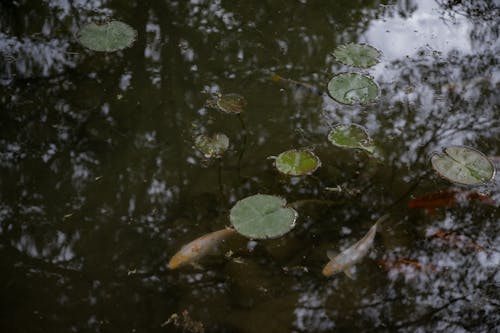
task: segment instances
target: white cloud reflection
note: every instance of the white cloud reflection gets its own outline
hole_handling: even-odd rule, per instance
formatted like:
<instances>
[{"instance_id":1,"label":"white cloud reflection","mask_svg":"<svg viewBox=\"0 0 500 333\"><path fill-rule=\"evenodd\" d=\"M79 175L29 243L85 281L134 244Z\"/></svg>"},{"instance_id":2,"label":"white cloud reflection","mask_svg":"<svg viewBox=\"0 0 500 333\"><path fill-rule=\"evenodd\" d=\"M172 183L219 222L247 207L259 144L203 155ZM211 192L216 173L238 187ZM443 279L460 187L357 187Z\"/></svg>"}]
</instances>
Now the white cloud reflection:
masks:
<instances>
[{"instance_id":1,"label":"white cloud reflection","mask_svg":"<svg viewBox=\"0 0 500 333\"><path fill-rule=\"evenodd\" d=\"M391 17L383 17L377 20L373 20L364 36L366 42L371 44L382 50L385 58L390 61L413 55L421 49L426 49L446 54L453 50L457 50L462 53L469 54L474 52L470 36L473 26L465 17L459 16L453 18L449 17L444 17L436 13L442 10L434 1L429 0L418 1L416 9L409 17L402 17L398 15Z\"/></svg>"}]
</instances>

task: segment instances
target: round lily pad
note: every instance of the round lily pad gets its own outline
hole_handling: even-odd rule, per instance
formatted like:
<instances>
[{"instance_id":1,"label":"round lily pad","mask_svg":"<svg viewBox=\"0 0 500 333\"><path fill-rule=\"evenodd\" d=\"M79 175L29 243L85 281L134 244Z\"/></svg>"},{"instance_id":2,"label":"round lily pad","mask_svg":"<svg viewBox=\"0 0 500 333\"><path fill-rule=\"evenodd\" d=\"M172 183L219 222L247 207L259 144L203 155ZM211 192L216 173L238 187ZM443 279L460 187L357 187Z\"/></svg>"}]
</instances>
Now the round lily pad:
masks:
<instances>
[{"instance_id":1,"label":"round lily pad","mask_svg":"<svg viewBox=\"0 0 500 333\"><path fill-rule=\"evenodd\" d=\"M136 39L137 35L137 31L125 23L118 21L111 21L100 25L94 23L90 23L84 26L80 31L78 37L78 41L85 47L95 51L111 52L123 49L131 46Z\"/></svg>"},{"instance_id":2,"label":"round lily pad","mask_svg":"<svg viewBox=\"0 0 500 333\"><path fill-rule=\"evenodd\" d=\"M202 135L197 136L195 140L195 147L202 153L203 153L206 158L220 158L229 147L229 138L225 134L221 133L217 133L212 136Z\"/></svg>"},{"instance_id":3,"label":"round lily pad","mask_svg":"<svg viewBox=\"0 0 500 333\"><path fill-rule=\"evenodd\" d=\"M351 66L362 68L367 68L372 66L376 64L380 61L381 52L375 48L369 45L365 44L357 44L349 43L351 44L342 45L336 48L333 54L336 59L342 63L346 65Z\"/></svg>"},{"instance_id":4,"label":"round lily pad","mask_svg":"<svg viewBox=\"0 0 500 333\"><path fill-rule=\"evenodd\" d=\"M321 164L319 159L313 152L306 150L290 150L280 154L275 160L275 166L279 172L288 175L296 176L312 174Z\"/></svg>"},{"instance_id":5,"label":"round lily pad","mask_svg":"<svg viewBox=\"0 0 500 333\"><path fill-rule=\"evenodd\" d=\"M477 150L469 147L461 146L449 146L444 148L442 153L433 153L431 157L431 164L435 171L441 176L452 182L467 185L478 185L486 183L493 179L496 172L494 164L484 154Z\"/></svg>"},{"instance_id":6,"label":"round lily pad","mask_svg":"<svg viewBox=\"0 0 500 333\"><path fill-rule=\"evenodd\" d=\"M344 148L352 148L361 149L371 154L374 153L376 147L375 146L366 130L362 126L355 124L342 124L334 126L328 135L328 139L333 145Z\"/></svg>"},{"instance_id":7,"label":"round lily pad","mask_svg":"<svg viewBox=\"0 0 500 333\"><path fill-rule=\"evenodd\" d=\"M340 103L349 105L360 104L366 104L372 102L378 97L379 89L377 85L370 77L354 73L342 73L333 77L328 84L328 91L330 96L336 101Z\"/></svg>"},{"instance_id":8,"label":"round lily pad","mask_svg":"<svg viewBox=\"0 0 500 333\"><path fill-rule=\"evenodd\" d=\"M237 202L230 211L230 219L231 223L237 232L251 239L266 239L279 237L287 233L295 226L295 222L298 216L297 212L293 209L285 206L287 201L282 198L270 195L257 194L243 199Z\"/></svg>"},{"instance_id":9,"label":"round lily pad","mask_svg":"<svg viewBox=\"0 0 500 333\"><path fill-rule=\"evenodd\" d=\"M217 97L216 104L219 109L223 112L233 114L238 114L244 111L245 106L246 107L247 103L246 99L242 96L238 94L232 93L224 94Z\"/></svg>"}]
</instances>

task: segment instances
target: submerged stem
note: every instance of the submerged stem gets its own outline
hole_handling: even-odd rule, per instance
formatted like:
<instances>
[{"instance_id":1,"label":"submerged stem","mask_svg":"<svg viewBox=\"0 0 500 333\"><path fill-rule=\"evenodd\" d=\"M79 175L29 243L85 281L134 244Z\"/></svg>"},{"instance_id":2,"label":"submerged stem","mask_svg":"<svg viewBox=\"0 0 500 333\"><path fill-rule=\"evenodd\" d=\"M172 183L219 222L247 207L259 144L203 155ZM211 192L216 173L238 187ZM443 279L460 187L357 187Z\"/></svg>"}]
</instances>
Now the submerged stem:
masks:
<instances>
[{"instance_id":1,"label":"submerged stem","mask_svg":"<svg viewBox=\"0 0 500 333\"><path fill-rule=\"evenodd\" d=\"M247 131L246 126L242 117L240 113L237 116L240 122L242 129L242 140L240 153L238 157L238 178L241 183L241 162L246 148L247 136Z\"/></svg>"},{"instance_id":2,"label":"submerged stem","mask_svg":"<svg viewBox=\"0 0 500 333\"><path fill-rule=\"evenodd\" d=\"M307 204L320 205L335 206L339 206L345 203L345 201L344 200L338 201L329 200L315 199L301 199L303 200L299 200L289 203L288 206L293 208L297 208Z\"/></svg>"}]
</instances>

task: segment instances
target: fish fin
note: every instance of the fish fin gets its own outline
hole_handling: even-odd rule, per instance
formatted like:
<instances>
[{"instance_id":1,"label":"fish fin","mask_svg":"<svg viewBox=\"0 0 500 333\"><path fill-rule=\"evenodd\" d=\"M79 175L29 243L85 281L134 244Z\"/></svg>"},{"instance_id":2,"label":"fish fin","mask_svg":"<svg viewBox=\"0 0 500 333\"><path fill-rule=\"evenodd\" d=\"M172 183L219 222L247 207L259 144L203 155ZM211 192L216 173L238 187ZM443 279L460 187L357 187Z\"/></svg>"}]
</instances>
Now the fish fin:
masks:
<instances>
[{"instance_id":1,"label":"fish fin","mask_svg":"<svg viewBox=\"0 0 500 333\"><path fill-rule=\"evenodd\" d=\"M436 208L425 208L425 211L428 216L434 216L438 215L438 212Z\"/></svg>"},{"instance_id":2,"label":"fish fin","mask_svg":"<svg viewBox=\"0 0 500 333\"><path fill-rule=\"evenodd\" d=\"M204 270L204 267L198 263L196 262L192 262L191 264L190 262L191 266L193 266L195 269L200 270Z\"/></svg>"},{"instance_id":3,"label":"fish fin","mask_svg":"<svg viewBox=\"0 0 500 333\"><path fill-rule=\"evenodd\" d=\"M352 280L354 280L354 278L351 271L351 268L348 268L343 271L347 277L348 277Z\"/></svg>"},{"instance_id":4,"label":"fish fin","mask_svg":"<svg viewBox=\"0 0 500 333\"><path fill-rule=\"evenodd\" d=\"M271 77L271 81L275 82L279 82L283 80L283 78L277 74L273 74Z\"/></svg>"},{"instance_id":5,"label":"fish fin","mask_svg":"<svg viewBox=\"0 0 500 333\"><path fill-rule=\"evenodd\" d=\"M336 256L337 255L334 251L330 250L328 250L327 253L327 257L331 260L333 260Z\"/></svg>"}]
</instances>

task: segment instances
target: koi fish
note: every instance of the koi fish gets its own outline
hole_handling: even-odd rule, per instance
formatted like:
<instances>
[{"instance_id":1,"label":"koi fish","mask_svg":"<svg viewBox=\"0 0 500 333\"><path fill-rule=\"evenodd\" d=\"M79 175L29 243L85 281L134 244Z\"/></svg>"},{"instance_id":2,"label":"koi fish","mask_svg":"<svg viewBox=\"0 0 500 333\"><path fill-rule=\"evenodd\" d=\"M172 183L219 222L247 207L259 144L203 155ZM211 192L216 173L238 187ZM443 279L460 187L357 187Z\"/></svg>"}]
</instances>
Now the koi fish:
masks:
<instances>
[{"instance_id":1,"label":"koi fish","mask_svg":"<svg viewBox=\"0 0 500 333\"><path fill-rule=\"evenodd\" d=\"M441 240L447 244L451 246L457 247L463 249L471 249L477 252L486 252L486 249L481 246L466 236L457 234L451 231L443 229L440 229L428 236L431 238L436 238Z\"/></svg>"},{"instance_id":2,"label":"koi fish","mask_svg":"<svg viewBox=\"0 0 500 333\"><path fill-rule=\"evenodd\" d=\"M220 243L225 241L226 238L236 233L235 229L227 228L221 230L206 234L190 242L182 247L171 259L168 264L168 269L175 269L188 264L192 264L206 255L216 248Z\"/></svg>"},{"instance_id":3,"label":"koi fish","mask_svg":"<svg viewBox=\"0 0 500 333\"><path fill-rule=\"evenodd\" d=\"M478 192L470 191L447 190L430 193L422 195L410 200L408 203L408 208L424 208L429 215L436 215L436 208L450 208L461 202L473 200L476 200L482 203L490 205L496 205L495 201L486 195Z\"/></svg>"},{"instance_id":4,"label":"koi fish","mask_svg":"<svg viewBox=\"0 0 500 333\"><path fill-rule=\"evenodd\" d=\"M283 83L292 86L296 88L305 89L319 96L320 96L324 95L322 91L316 87L310 84L289 79L280 76L274 73L271 77L271 81L275 82L276 83Z\"/></svg>"},{"instance_id":5,"label":"koi fish","mask_svg":"<svg viewBox=\"0 0 500 333\"><path fill-rule=\"evenodd\" d=\"M424 265L417 261L404 258L397 258L395 259L383 259L377 260L378 266L386 270L392 270L403 271L407 267L412 267L415 271L426 272L434 272L438 269L433 265Z\"/></svg>"},{"instance_id":6,"label":"koi fish","mask_svg":"<svg viewBox=\"0 0 500 333\"><path fill-rule=\"evenodd\" d=\"M387 214L377 220L373 226L369 230L365 236L353 245L336 256L330 251L327 252L327 257L331 259L322 270L322 274L327 277L343 271L349 278L353 278L349 270L357 263L363 259L368 253L373 244L378 225L383 221L387 219L389 215Z\"/></svg>"}]
</instances>

